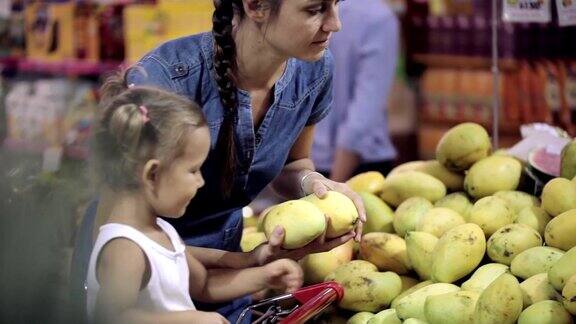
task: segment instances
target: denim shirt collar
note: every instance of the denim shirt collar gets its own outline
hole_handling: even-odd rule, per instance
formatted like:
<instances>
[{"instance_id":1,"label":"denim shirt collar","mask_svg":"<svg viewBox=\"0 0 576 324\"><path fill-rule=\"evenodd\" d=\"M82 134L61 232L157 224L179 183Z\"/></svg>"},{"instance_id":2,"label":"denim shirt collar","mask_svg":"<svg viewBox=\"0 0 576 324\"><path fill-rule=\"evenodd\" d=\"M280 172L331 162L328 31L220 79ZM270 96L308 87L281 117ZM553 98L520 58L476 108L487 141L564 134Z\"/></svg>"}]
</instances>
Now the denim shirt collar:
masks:
<instances>
[{"instance_id":1,"label":"denim shirt collar","mask_svg":"<svg viewBox=\"0 0 576 324\"><path fill-rule=\"evenodd\" d=\"M295 58L290 58L287 62L286 67L281 77L275 82L274 98L277 99L290 82L294 74L295 68ZM208 67L213 74L214 72L213 60L214 50L214 41L213 37L211 33L205 33L202 37L201 44L202 54ZM250 97L248 92L242 89L238 89L239 97L240 104L250 104Z\"/></svg>"}]
</instances>

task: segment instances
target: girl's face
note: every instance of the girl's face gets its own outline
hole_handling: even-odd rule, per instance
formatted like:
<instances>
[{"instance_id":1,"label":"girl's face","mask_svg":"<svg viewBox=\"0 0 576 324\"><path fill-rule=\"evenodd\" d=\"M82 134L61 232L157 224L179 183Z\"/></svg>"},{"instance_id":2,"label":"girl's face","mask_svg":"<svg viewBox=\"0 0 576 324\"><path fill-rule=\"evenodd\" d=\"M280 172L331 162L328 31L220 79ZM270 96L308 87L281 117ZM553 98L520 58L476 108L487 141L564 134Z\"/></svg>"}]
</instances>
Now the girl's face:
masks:
<instances>
[{"instance_id":1,"label":"girl's face","mask_svg":"<svg viewBox=\"0 0 576 324\"><path fill-rule=\"evenodd\" d=\"M268 24L264 26L264 39L270 46L282 55L288 57L293 57L307 61L315 61L320 59L328 47L331 34L340 30L341 26L338 14L338 4L339 0L282 0L277 16L271 18Z\"/></svg>"},{"instance_id":2,"label":"girl's face","mask_svg":"<svg viewBox=\"0 0 576 324\"><path fill-rule=\"evenodd\" d=\"M189 203L196 194L198 189L204 185L204 180L200 171L201 167L208 155L210 143L210 135L207 127L200 127L190 132L189 132L185 141L185 147L183 153L168 166L160 171L158 176L154 202L153 207L156 213L161 216L176 218L183 216Z\"/></svg>"}]
</instances>

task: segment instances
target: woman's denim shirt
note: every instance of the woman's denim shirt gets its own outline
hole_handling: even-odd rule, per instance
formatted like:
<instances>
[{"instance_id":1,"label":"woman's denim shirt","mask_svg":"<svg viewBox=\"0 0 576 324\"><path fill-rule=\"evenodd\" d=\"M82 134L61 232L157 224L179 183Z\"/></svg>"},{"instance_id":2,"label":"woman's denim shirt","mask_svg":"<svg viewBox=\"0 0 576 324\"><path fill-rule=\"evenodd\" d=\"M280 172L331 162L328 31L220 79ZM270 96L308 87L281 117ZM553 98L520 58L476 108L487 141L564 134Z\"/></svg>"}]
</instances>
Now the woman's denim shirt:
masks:
<instances>
[{"instance_id":1,"label":"woman's denim shirt","mask_svg":"<svg viewBox=\"0 0 576 324\"><path fill-rule=\"evenodd\" d=\"M130 70L128 82L137 85L155 86L187 96L201 106L209 125L211 138L211 150L202 170L206 183L189 205L186 215L172 222L186 241L190 244L235 250L242 227L240 209L245 206L267 185L278 175L287 161L289 152L304 127L318 122L329 112L332 100L332 58L329 51L317 62L307 62L289 58L285 71L274 87L273 101L257 130L254 127L249 93L238 89L238 116L235 128L238 164L232 197L224 200L219 187L220 170L216 169L218 157L214 151L224 113L214 76L213 57L213 38L209 32L173 40L165 43L148 54L137 63L138 68Z\"/></svg>"}]
</instances>

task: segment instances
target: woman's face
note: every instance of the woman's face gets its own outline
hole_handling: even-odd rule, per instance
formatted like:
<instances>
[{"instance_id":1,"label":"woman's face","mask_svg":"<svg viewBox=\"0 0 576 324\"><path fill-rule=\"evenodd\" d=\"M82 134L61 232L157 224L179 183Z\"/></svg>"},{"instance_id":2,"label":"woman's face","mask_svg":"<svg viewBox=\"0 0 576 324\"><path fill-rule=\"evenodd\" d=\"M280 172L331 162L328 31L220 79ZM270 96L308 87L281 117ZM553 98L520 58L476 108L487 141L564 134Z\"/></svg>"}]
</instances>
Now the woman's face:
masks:
<instances>
[{"instance_id":1,"label":"woman's face","mask_svg":"<svg viewBox=\"0 0 576 324\"><path fill-rule=\"evenodd\" d=\"M264 37L266 42L281 55L288 57L293 57L307 61L315 61L321 58L328 47L331 34L340 30L341 24L338 14L338 4L339 0L281 0L279 11L276 16L270 18L268 24L264 26Z\"/></svg>"}]
</instances>

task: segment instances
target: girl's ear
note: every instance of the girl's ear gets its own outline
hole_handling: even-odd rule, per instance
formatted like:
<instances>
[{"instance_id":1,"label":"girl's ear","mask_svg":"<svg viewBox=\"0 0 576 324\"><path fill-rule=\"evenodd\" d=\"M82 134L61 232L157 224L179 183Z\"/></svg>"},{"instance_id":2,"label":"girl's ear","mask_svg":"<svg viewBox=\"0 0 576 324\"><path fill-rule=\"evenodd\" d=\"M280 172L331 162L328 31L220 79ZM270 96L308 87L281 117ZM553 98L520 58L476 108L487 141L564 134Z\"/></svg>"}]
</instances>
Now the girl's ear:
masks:
<instances>
[{"instance_id":1,"label":"girl's ear","mask_svg":"<svg viewBox=\"0 0 576 324\"><path fill-rule=\"evenodd\" d=\"M146 191L155 192L155 189L158 183L158 178L160 167L160 161L156 159L152 159L147 161L142 169L141 179L143 186Z\"/></svg>"},{"instance_id":2,"label":"girl's ear","mask_svg":"<svg viewBox=\"0 0 576 324\"><path fill-rule=\"evenodd\" d=\"M270 10L268 3L264 0L243 0L244 11L246 16L257 23L265 23L269 15Z\"/></svg>"}]
</instances>

